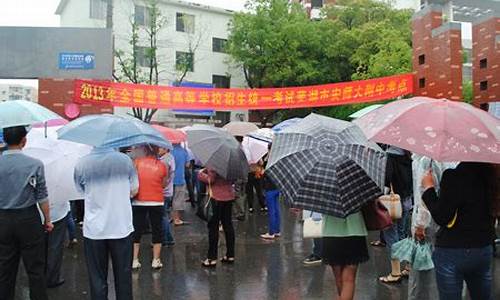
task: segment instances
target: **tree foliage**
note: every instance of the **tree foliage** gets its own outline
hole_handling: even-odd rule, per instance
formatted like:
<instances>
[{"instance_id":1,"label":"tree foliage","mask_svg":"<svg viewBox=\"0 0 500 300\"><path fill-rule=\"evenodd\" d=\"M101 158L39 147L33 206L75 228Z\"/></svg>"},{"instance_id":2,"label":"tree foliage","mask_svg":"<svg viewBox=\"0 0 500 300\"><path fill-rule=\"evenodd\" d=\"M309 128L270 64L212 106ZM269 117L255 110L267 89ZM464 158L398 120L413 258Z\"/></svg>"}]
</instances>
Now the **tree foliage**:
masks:
<instances>
[{"instance_id":1,"label":"tree foliage","mask_svg":"<svg viewBox=\"0 0 500 300\"><path fill-rule=\"evenodd\" d=\"M236 13L230 25L230 33L227 48L233 63L243 68L248 86L252 88L297 86L323 84L372 78L410 72L411 68L411 33L410 20L412 12L408 10L398 10L383 2L371 0L339 0L335 6L324 7L321 20L311 21L302 7L298 4L285 0L252 0L247 5L248 12ZM303 116L314 110L338 118L346 118L350 114L365 105L350 105L315 109L285 110L278 113L278 118L286 118L294 116Z\"/></svg>"}]
</instances>

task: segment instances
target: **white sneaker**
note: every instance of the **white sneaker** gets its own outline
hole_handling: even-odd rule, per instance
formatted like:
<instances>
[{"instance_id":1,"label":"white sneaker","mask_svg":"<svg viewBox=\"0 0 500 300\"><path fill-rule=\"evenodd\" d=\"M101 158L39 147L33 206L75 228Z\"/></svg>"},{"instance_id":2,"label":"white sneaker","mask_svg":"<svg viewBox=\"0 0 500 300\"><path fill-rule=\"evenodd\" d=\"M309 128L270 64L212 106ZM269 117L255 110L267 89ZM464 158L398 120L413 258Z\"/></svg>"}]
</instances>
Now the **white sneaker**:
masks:
<instances>
[{"instance_id":1,"label":"white sneaker","mask_svg":"<svg viewBox=\"0 0 500 300\"><path fill-rule=\"evenodd\" d=\"M140 264L139 260L133 260L132 267L133 270L137 270L141 268L141 262Z\"/></svg>"},{"instance_id":2,"label":"white sneaker","mask_svg":"<svg viewBox=\"0 0 500 300\"><path fill-rule=\"evenodd\" d=\"M264 233L266 234L261 234L260 236L262 239L271 240L275 239L275 235L272 235L268 233Z\"/></svg>"},{"instance_id":3,"label":"white sneaker","mask_svg":"<svg viewBox=\"0 0 500 300\"><path fill-rule=\"evenodd\" d=\"M155 269L161 269L163 266L163 264L162 264L160 259L153 259L152 264L152 268Z\"/></svg>"}]
</instances>

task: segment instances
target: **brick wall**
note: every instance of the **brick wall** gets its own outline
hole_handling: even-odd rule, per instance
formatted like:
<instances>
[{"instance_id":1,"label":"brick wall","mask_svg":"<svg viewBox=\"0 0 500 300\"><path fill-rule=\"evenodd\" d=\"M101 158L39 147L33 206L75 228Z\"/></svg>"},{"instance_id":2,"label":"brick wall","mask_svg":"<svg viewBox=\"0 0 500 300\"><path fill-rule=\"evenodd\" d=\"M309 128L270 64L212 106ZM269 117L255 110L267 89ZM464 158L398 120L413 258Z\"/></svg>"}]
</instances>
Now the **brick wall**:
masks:
<instances>
[{"instance_id":1,"label":"brick wall","mask_svg":"<svg viewBox=\"0 0 500 300\"><path fill-rule=\"evenodd\" d=\"M38 103L43 106L57 113L68 120L68 116L65 115L65 105L72 102L73 96L73 80L67 79L39 79L38 99ZM98 106L87 104L80 105L80 116L103 113L113 113L112 107L108 106Z\"/></svg>"},{"instance_id":2,"label":"brick wall","mask_svg":"<svg viewBox=\"0 0 500 300\"><path fill-rule=\"evenodd\" d=\"M442 16L442 8L439 6L429 5L414 15L412 20L413 62L415 95L437 98L446 98L452 100L462 100L462 59L461 28L459 23L443 23Z\"/></svg>"},{"instance_id":3,"label":"brick wall","mask_svg":"<svg viewBox=\"0 0 500 300\"><path fill-rule=\"evenodd\" d=\"M500 16L489 16L475 22L472 27L473 41L473 48L472 53L474 104L478 106L488 102L500 101Z\"/></svg>"}]
</instances>

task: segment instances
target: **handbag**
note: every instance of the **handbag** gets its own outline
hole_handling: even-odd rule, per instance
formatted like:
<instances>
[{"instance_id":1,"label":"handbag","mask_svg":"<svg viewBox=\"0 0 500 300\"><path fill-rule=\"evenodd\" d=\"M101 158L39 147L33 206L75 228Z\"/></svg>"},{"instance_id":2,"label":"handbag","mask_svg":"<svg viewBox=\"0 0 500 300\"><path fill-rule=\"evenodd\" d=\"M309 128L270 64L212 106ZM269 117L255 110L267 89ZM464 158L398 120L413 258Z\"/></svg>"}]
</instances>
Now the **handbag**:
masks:
<instances>
[{"instance_id":1,"label":"handbag","mask_svg":"<svg viewBox=\"0 0 500 300\"><path fill-rule=\"evenodd\" d=\"M362 214L364 218L366 228L370 231L375 231L387 229L389 227L393 225L392 219L386 207L377 199L369 202L362 207Z\"/></svg>"},{"instance_id":2,"label":"handbag","mask_svg":"<svg viewBox=\"0 0 500 300\"><path fill-rule=\"evenodd\" d=\"M306 238L320 238L322 237L323 225L323 219L322 217L318 218L317 217L313 217L314 212L311 211L309 216L305 218L304 217L303 230L303 237Z\"/></svg>"},{"instance_id":3,"label":"handbag","mask_svg":"<svg viewBox=\"0 0 500 300\"><path fill-rule=\"evenodd\" d=\"M199 218L207 222L209 222L211 219L213 215L213 210L212 193L211 184L209 183L208 189L206 194L205 195L205 196L200 204L197 209L196 214Z\"/></svg>"},{"instance_id":4,"label":"handbag","mask_svg":"<svg viewBox=\"0 0 500 300\"><path fill-rule=\"evenodd\" d=\"M392 185L392 183L390 187L390 191L389 195L383 195L379 197L379 201L386 207L390 215L393 220L401 219L402 217L402 206L401 199L399 195L394 193Z\"/></svg>"}]
</instances>

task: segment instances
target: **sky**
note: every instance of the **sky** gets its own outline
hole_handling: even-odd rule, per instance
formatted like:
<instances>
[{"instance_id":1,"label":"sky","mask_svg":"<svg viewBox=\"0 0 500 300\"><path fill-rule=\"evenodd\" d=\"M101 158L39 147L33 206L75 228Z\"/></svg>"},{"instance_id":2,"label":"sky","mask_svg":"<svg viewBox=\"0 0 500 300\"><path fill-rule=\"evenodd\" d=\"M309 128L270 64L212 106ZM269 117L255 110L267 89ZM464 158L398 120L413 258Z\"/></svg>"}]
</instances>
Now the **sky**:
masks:
<instances>
[{"instance_id":1,"label":"sky","mask_svg":"<svg viewBox=\"0 0 500 300\"><path fill-rule=\"evenodd\" d=\"M28 26L55 27L59 26L59 16L55 15L56 9L60 0L17 0L13 1L5 0L0 0L0 26ZM234 10L241 10L246 2L245 0L189 0L186 2L192 2L197 3ZM0 84L5 83L11 83L22 84L37 87L37 80L0 80ZM89 1L87 0L76 0L79 1Z\"/></svg>"}]
</instances>

